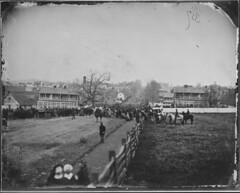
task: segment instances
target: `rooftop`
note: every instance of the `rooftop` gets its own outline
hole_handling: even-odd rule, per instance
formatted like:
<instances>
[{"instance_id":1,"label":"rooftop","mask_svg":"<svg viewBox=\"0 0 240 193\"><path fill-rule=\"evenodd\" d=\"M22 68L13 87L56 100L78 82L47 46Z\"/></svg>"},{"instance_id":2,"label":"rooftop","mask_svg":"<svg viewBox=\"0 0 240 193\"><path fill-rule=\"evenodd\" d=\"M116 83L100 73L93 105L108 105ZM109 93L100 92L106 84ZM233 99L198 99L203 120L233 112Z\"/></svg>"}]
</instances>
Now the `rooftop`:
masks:
<instances>
[{"instance_id":1,"label":"rooftop","mask_svg":"<svg viewBox=\"0 0 240 193\"><path fill-rule=\"evenodd\" d=\"M24 92L11 92L11 94L18 103L23 106L29 106L36 105L38 100L38 95L34 94L36 93Z\"/></svg>"},{"instance_id":2,"label":"rooftop","mask_svg":"<svg viewBox=\"0 0 240 193\"><path fill-rule=\"evenodd\" d=\"M173 98L174 97L174 93L170 93L166 92L167 93L163 93L163 98Z\"/></svg>"},{"instance_id":3,"label":"rooftop","mask_svg":"<svg viewBox=\"0 0 240 193\"><path fill-rule=\"evenodd\" d=\"M45 87L41 87L39 91L40 93L47 94L70 94L77 95L79 94L75 92L68 88L61 88Z\"/></svg>"},{"instance_id":4,"label":"rooftop","mask_svg":"<svg viewBox=\"0 0 240 193\"><path fill-rule=\"evenodd\" d=\"M6 93L11 92L11 93L14 92L25 92L26 91L26 87L16 86L5 85L5 91Z\"/></svg>"},{"instance_id":5,"label":"rooftop","mask_svg":"<svg viewBox=\"0 0 240 193\"><path fill-rule=\"evenodd\" d=\"M205 89L203 88L189 87L174 87L174 93L205 93Z\"/></svg>"}]
</instances>

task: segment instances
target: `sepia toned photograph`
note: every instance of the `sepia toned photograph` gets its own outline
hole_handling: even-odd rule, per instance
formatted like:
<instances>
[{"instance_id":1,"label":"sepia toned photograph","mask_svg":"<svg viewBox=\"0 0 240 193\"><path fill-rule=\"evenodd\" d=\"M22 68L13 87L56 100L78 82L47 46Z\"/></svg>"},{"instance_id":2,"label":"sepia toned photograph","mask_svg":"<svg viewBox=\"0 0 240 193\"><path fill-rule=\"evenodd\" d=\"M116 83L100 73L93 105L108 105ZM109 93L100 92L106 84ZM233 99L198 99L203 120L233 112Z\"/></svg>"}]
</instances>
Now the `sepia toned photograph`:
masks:
<instances>
[{"instance_id":1,"label":"sepia toned photograph","mask_svg":"<svg viewBox=\"0 0 240 193\"><path fill-rule=\"evenodd\" d=\"M145 2L138 1L106 2L82 1L68 2L1 2L1 150L2 176L1 189L7 191L87 191L98 190L105 191L118 190L123 191L156 190L160 191L177 190L239 190L239 144L237 140L239 115L237 110L238 96L238 1L210 2Z\"/></svg>"}]
</instances>

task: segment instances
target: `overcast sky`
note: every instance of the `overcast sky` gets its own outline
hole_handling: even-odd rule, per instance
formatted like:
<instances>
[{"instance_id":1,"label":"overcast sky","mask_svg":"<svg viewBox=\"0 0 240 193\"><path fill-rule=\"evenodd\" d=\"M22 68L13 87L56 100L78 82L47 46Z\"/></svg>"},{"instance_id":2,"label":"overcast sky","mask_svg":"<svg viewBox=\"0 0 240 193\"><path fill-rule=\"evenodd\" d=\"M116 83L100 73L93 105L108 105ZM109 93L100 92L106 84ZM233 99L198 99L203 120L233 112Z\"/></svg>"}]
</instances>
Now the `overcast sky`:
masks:
<instances>
[{"instance_id":1,"label":"overcast sky","mask_svg":"<svg viewBox=\"0 0 240 193\"><path fill-rule=\"evenodd\" d=\"M19 6L7 15L7 19L3 24L4 39L3 44L3 56L6 61L6 71L3 79L15 80L30 79L37 79L53 81L72 81L77 78L81 79L90 70L107 71L111 72L111 82L128 81L139 79L144 83L153 79L175 85L191 84L195 86L198 82L204 85L215 83L228 86L236 83L236 27L226 15L219 9L214 9L212 4L184 3L107 3L96 5L50 5L39 6L32 4L32 6Z\"/></svg>"}]
</instances>

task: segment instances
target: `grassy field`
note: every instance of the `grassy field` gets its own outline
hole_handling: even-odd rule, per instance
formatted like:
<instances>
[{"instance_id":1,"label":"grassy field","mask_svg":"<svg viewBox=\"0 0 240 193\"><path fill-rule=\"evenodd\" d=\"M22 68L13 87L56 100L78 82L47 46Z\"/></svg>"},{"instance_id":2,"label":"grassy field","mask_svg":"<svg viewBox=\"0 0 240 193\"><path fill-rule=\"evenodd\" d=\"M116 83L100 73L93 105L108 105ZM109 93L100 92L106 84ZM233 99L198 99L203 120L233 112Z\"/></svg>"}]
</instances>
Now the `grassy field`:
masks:
<instances>
[{"instance_id":1,"label":"grassy field","mask_svg":"<svg viewBox=\"0 0 240 193\"><path fill-rule=\"evenodd\" d=\"M15 120L9 122L9 132L3 134L3 169L4 173L3 180L3 189L14 189L46 185L47 176L48 177L53 166L59 163L65 164L68 163L73 164L77 163L82 156L96 146L99 142L99 121L97 124L94 116L89 116L87 117L78 117L74 120L69 117L46 119L37 119ZM107 129L106 132L106 136L113 132L125 122L125 120L113 118L103 118L103 122Z\"/></svg>"},{"instance_id":2,"label":"grassy field","mask_svg":"<svg viewBox=\"0 0 240 193\"><path fill-rule=\"evenodd\" d=\"M228 181L234 166L234 138L235 114L194 114L194 125L169 125L146 123L145 129L140 136L140 143L135 157L130 166L124 185L127 186L145 186L149 188L169 188L175 186L209 185L216 184L228 184Z\"/></svg>"}]
</instances>

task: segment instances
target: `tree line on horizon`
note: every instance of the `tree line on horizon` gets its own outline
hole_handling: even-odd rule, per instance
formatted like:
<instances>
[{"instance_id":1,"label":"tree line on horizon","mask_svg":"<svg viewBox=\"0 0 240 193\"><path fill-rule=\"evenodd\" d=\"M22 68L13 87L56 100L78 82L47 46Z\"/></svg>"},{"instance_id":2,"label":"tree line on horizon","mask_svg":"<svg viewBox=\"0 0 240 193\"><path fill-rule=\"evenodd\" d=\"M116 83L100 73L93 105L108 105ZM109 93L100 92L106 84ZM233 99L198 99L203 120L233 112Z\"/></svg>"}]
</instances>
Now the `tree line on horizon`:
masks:
<instances>
[{"instance_id":1,"label":"tree line on horizon","mask_svg":"<svg viewBox=\"0 0 240 193\"><path fill-rule=\"evenodd\" d=\"M162 87L160 83L155 80L152 80L147 83L146 86L143 86L141 80L138 79L128 84L125 81L125 86L118 90L114 86L109 88L103 86L110 82L111 76L109 72L105 72L101 73L94 71L90 71L86 78L86 82L80 83L79 81L75 82L77 86L76 92L78 92L85 100L90 102L94 107L96 103L103 103L101 104L107 103L108 99L117 97L118 92L124 93L125 97L125 102L132 98L141 97L141 104L149 104L150 101L159 101L159 91ZM204 88L205 92L204 95L204 99L208 102L210 107L215 107L219 104L226 104L232 106L236 106L236 93L235 88L232 88L224 86L217 85L216 83L207 86L202 86L199 82L194 88ZM173 92L173 88L170 87L170 92L174 93Z\"/></svg>"}]
</instances>

